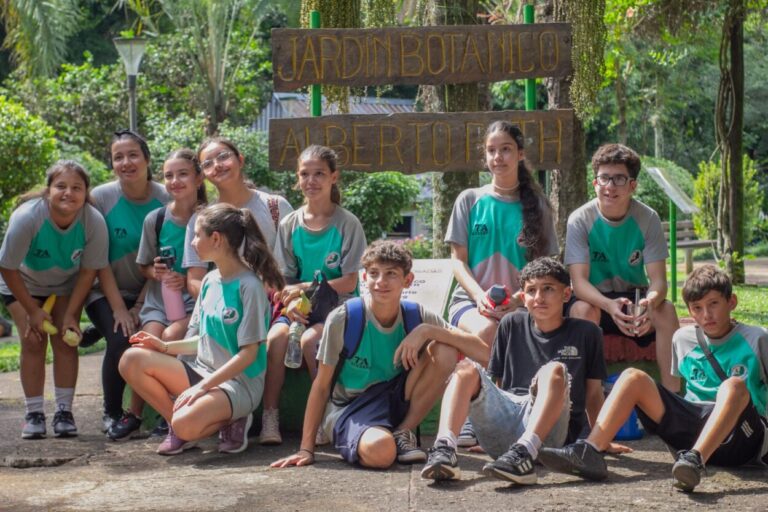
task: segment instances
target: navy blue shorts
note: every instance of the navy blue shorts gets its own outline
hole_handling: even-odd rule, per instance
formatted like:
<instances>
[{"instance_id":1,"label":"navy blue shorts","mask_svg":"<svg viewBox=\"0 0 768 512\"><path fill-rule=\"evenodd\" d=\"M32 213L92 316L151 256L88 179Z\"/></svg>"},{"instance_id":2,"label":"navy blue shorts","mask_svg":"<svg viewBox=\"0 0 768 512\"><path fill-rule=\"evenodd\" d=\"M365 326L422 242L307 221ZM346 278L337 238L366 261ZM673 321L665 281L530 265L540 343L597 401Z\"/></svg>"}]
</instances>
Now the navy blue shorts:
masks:
<instances>
[{"instance_id":1,"label":"navy blue shorts","mask_svg":"<svg viewBox=\"0 0 768 512\"><path fill-rule=\"evenodd\" d=\"M404 372L393 379L375 384L358 396L348 405L335 424L333 433L334 445L345 461L354 464L359 462L358 445L364 432L373 427L382 427L391 431L403 421L409 409L410 402L405 400L404 393L408 372Z\"/></svg>"},{"instance_id":2,"label":"navy blue shorts","mask_svg":"<svg viewBox=\"0 0 768 512\"><path fill-rule=\"evenodd\" d=\"M290 326L291 322L291 321L288 317L284 315L281 315L273 321L270 327L277 324L284 324Z\"/></svg>"},{"instance_id":3,"label":"navy blue shorts","mask_svg":"<svg viewBox=\"0 0 768 512\"><path fill-rule=\"evenodd\" d=\"M667 444L676 450L689 450L693 447L714 407L714 403L699 403L688 401L657 383L657 387L665 409L664 415L658 424L649 418L640 408L636 407L639 419L646 430L657 435ZM735 467L756 461L760 453L766 429L766 419L761 417L751 400L739 418L737 425L711 456L708 462L716 466Z\"/></svg>"}]
</instances>

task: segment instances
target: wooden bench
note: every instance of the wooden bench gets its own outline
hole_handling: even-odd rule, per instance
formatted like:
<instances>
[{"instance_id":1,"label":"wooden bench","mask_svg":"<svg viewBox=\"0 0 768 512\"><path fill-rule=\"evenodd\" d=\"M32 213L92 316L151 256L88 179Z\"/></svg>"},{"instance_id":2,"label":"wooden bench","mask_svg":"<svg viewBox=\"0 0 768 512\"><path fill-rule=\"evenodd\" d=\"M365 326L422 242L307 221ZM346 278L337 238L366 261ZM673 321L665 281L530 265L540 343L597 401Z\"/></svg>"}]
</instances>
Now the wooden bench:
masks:
<instances>
[{"instance_id":1,"label":"wooden bench","mask_svg":"<svg viewBox=\"0 0 768 512\"><path fill-rule=\"evenodd\" d=\"M676 222L677 237L677 248L685 250L685 269L686 275L691 273L693 269L693 250L700 248L712 248L714 254L715 244L715 240L699 240L696 235L692 220L680 220ZM662 223L666 241L669 243L670 233L669 222ZM676 264L676 262L671 263Z\"/></svg>"}]
</instances>

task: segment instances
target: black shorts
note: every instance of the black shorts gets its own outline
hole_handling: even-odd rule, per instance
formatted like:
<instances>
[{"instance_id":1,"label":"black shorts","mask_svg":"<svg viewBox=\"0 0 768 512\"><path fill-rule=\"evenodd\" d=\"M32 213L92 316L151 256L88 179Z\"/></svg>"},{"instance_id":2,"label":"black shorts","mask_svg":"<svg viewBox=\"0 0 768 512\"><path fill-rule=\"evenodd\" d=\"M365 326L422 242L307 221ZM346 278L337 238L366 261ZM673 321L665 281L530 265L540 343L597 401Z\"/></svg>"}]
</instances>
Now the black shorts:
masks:
<instances>
[{"instance_id":1,"label":"black shorts","mask_svg":"<svg viewBox=\"0 0 768 512\"><path fill-rule=\"evenodd\" d=\"M660 423L657 424L636 406L638 417L646 430L657 435L667 444L675 450L689 450L693 447L714 407L714 403L701 403L691 402L657 384L665 411ZM708 462L718 466L734 467L757 461L762 447L768 421L760 416L751 401L738 419L737 426L714 452Z\"/></svg>"},{"instance_id":2,"label":"black shorts","mask_svg":"<svg viewBox=\"0 0 768 512\"><path fill-rule=\"evenodd\" d=\"M0 294L4 303L6 307L17 301L17 299L12 295ZM33 294L32 298L42 303L44 303L47 299L47 297L35 296Z\"/></svg>"},{"instance_id":3,"label":"black shorts","mask_svg":"<svg viewBox=\"0 0 768 512\"><path fill-rule=\"evenodd\" d=\"M335 447L346 461L353 464L359 462L358 448L359 442L364 432L373 427L382 427L391 431L404 420L411 402L405 400L404 393L408 372L403 372L398 376L388 381L381 382L371 386L349 404L338 419L334 427L333 436Z\"/></svg>"},{"instance_id":4,"label":"black shorts","mask_svg":"<svg viewBox=\"0 0 768 512\"><path fill-rule=\"evenodd\" d=\"M186 373L189 381L189 387L195 386L198 383L203 380L203 377L194 370L188 363L184 361L180 361L184 367Z\"/></svg>"},{"instance_id":5,"label":"black shorts","mask_svg":"<svg viewBox=\"0 0 768 512\"><path fill-rule=\"evenodd\" d=\"M632 340L640 347L647 347L655 340L656 334L653 329L643 336L628 336L620 330L610 315L601 309L600 327L603 329L603 334L612 334L622 336ZM608 292L603 294L606 298L615 299L621 297L627 298L631 301L634 301L634 292Z\"/></svg>"}]
</instances>

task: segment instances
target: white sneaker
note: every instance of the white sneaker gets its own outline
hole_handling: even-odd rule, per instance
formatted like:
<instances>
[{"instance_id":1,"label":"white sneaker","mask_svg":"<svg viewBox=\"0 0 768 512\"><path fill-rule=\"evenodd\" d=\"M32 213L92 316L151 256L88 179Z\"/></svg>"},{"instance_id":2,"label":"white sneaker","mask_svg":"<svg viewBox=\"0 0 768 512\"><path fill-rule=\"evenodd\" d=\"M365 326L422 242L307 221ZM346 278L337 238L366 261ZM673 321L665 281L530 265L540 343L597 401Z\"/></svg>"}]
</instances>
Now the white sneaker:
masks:
<instances>
[{"instance_id":1,"label":"white sneaker","mask_svg":"<svg viewBox=\"0 0 768 512\"><path fill-rule=\"evenodd\" d=\"M259 441L261 445L277 445L282 444L282 439L279 428L279 410L275 408L276 409L264 409L262 417L262 428Z\"/></svg>"}]
</instances>

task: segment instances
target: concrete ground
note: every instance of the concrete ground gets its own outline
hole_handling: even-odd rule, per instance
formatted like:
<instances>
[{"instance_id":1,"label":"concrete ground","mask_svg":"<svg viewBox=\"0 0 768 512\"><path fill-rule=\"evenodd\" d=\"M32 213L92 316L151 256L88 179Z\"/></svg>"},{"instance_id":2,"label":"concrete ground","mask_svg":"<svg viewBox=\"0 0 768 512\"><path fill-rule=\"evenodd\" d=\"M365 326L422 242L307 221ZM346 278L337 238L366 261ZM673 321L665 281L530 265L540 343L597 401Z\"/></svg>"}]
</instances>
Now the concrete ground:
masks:
<instances>
[{"instance_id":1,"label":"concrete ground","mask_svg":"<svg viewBox=\"0 0 768 512\"><path fill-rule=\"evenodd\" d=\"M347 511L394 510L487 511L500 510L582 510L605 509L661 510L714 509L765 510L768 506L768 472L760 469L726 470L712 467L695 494L687 495L671 488L671 456L656 437L632 443L635 453L609 460L610 478L606 483L587 483L573 477L552 474L539 467L539 485L522 488L485 477L479 473L488 456L462 452L459 458L463 473L461 482L435 484L420 479L420 466L395 466L387 471L368 471L344 465L331 449L319 449L317 463L312 467L273 470L267 464L298 449L298 436L289 437L282 447L262 447L255 443L240 455L218 455L215 438L204 441L199 448L174 457L160 457L153 452L158 440L146 439L118 443L108 442L100 431L100 353L82 357L75 409L81 435L77 438L24 441L19 437L23 418L22 394L17 373L0 374L0 510L124 511L271 510L342 510ZM53 393L50 381L46 385L47 394ZM50 419L52 402L47 403Z\"/></svg>"}]
</instances>

